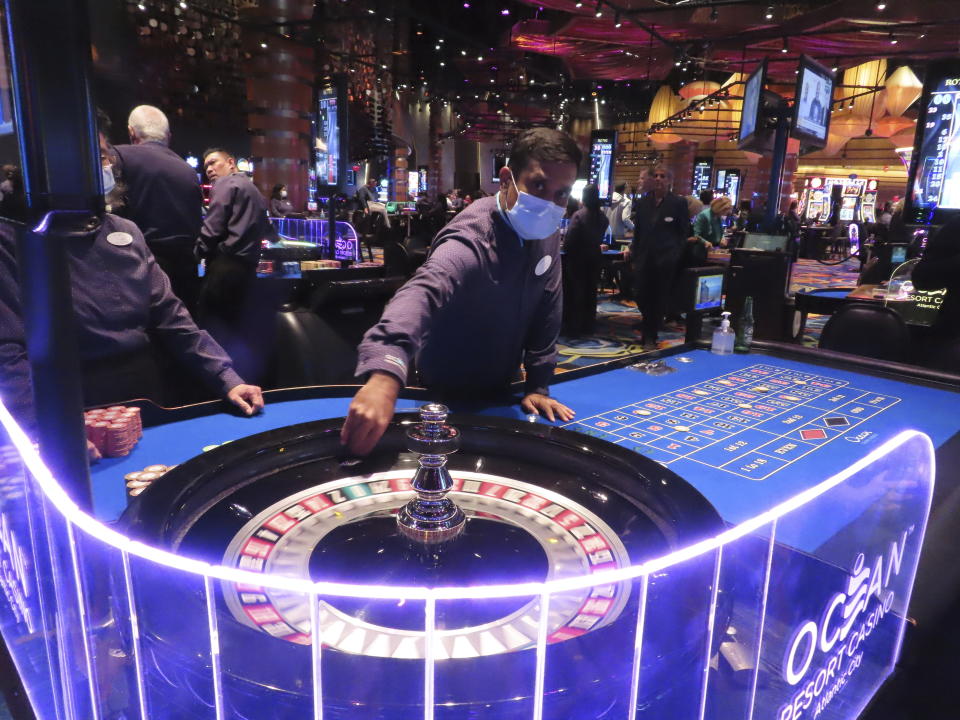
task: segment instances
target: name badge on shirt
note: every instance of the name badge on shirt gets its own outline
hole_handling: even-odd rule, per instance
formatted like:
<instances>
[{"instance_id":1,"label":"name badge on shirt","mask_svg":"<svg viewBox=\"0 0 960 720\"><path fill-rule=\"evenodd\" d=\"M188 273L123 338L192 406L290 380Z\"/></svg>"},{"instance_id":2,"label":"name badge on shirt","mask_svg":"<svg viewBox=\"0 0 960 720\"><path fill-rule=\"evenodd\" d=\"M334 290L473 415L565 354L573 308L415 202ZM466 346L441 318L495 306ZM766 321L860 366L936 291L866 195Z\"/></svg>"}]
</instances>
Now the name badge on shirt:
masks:
<instances>
[{"instance_id":1,"label":"name badge on shirt","mask_svg":"<svg viewBox=\"0 0 960 720\"><path fill-rule=\"evenodd\" d=\"M114 232L107 235L107 242L115 246L121 247L130 245L133 241L133 237L129 233L123 232Z\"/></svg>"},{"instance_id":2,"label":"name badge on shirt","mask_svg":"<svg viewBox=\"0 0 960 720\"><path fill-rule=\"evenodd\" d=\"M673 220L674 218L670 216L666 217L664 219L665 222L673 222Z\"/></svg>"},{"instance_id":3,"label":"name badge on shirt","mask_svg":"<svg viewBox=\"0 0 960 720\"><path fill-rule=\"evenodd\" d=\"M542 276L550 267L552 263L552 256L546 255L540 259L535 268L535 276Z\"/></svg>"}]
</instances>

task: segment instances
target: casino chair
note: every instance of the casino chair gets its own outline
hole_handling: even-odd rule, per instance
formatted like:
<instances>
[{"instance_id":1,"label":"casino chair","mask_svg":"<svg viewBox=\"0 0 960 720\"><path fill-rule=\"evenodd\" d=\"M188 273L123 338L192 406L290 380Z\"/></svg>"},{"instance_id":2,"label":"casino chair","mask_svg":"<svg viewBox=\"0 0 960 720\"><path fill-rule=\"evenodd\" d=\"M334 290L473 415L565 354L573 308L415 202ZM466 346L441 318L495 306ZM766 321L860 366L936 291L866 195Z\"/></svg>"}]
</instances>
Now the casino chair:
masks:
<instances>
[{"instance_id":1,"label":"casino chair","mask_svg":"<svg viewBox=\"0 0 960 720\"><path fill-rule=\"evenodd\" d=\"M909 329L900 315L890 308L879 305L860 303L850 303L844 305L833 314L823 328L818 348L858 355L893 362L907 362L910 356L911 340Z\"/></svg>"}]
</instances>

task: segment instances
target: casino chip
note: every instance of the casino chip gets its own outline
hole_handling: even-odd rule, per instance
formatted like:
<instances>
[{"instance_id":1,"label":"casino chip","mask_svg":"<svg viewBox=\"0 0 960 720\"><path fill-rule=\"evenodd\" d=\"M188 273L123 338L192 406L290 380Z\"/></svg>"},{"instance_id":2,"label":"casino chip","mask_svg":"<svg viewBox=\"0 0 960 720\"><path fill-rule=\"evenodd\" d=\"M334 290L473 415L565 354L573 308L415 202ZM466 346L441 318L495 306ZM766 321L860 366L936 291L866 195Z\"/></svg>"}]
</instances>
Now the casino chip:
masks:
<instances>
[{"instance_id":1,"label":"casino chip","mask_svg":"<svg viewBox=\"0 0 960 720\"><path fill-rule=\"evenodd\" d=\"M98 408L84 412L84 420L87 439L95 446L102 457L122 457L128 455L142 436L142 425L140 408L136 407L112 406L107 408Z\"/></svg>"}]
</instances>

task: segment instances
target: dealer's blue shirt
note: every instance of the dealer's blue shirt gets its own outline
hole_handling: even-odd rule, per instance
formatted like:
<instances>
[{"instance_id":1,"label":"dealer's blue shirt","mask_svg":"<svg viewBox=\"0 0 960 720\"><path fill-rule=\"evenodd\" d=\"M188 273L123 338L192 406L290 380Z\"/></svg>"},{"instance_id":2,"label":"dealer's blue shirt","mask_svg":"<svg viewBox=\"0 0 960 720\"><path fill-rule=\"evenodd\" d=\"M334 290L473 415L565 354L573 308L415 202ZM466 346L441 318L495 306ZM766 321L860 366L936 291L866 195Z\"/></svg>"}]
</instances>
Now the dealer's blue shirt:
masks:
<instances>
[{"instance_id":1,"label":"dealer's blue shirt","mask_svg":"<svg viewBox=\"0 0 960 720\"><path fill-rule=\"evenodd\" d=\"M526 391L546 393L556 362L556 345L562 310L559 233L542 240L522 242L499 210L496 196L475 200L442 229L434 241L429 258L391 300L378 324L367 332L359 348L358 377L375 370L389 372L405 385L411 361L415 358L425 386L441 391L456 392L506 389L522 363L526 370Z\"/></svg>"}]
</instances>

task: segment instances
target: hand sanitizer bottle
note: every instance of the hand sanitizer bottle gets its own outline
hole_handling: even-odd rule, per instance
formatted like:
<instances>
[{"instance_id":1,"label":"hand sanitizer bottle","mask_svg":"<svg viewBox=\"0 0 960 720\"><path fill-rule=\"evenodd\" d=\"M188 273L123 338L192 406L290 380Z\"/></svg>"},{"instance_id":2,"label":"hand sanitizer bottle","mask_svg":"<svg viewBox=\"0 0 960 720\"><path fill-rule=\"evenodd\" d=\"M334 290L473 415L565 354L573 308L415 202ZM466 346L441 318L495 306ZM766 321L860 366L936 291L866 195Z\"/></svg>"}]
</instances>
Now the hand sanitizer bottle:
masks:
<instances>
[{"instance_id":1,"label":"hand sanitizer bottle","mask_svg":"<svg viewBox=\"0 0 960 720\"><path fill-rule=\"evenodd\" d=\"M725 311L721 313L722 319L720 327L715 330L712 337L711 352L720 355L733 354L735 334L730 325L730 311Z\"/></svg>"}]
</instances>

